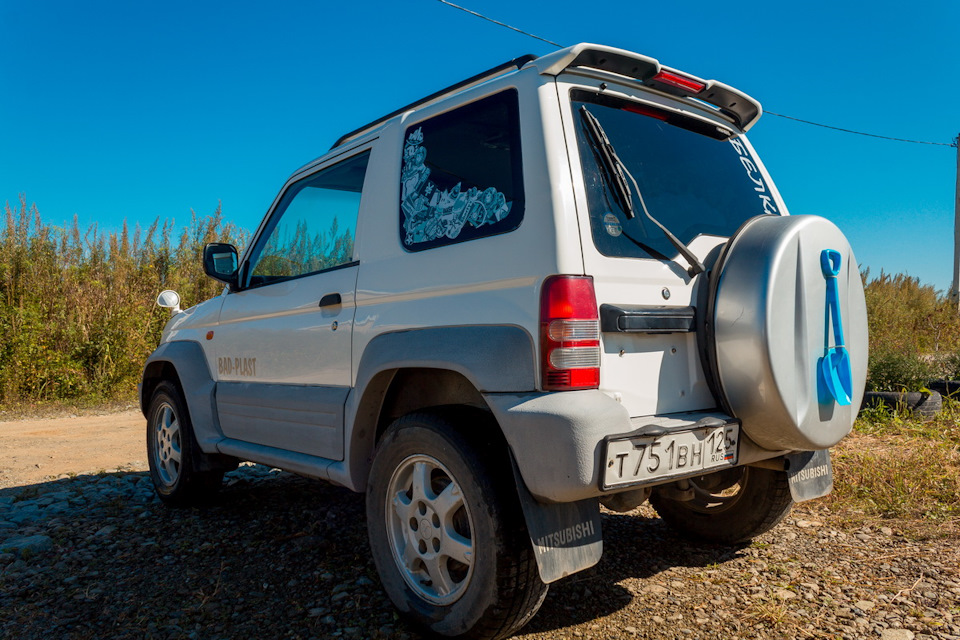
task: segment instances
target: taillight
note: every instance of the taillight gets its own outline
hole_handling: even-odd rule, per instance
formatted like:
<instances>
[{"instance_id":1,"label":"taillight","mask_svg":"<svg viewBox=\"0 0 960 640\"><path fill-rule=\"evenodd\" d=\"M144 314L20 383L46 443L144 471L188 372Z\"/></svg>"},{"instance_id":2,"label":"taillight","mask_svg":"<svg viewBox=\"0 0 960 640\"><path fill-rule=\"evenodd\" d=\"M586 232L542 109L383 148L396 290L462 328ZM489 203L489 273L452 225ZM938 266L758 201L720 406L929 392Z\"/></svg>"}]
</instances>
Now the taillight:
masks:
<instances>
[{"instance_id":1,"label":"taillight","mask_svg":"<svg viewBox=\"0 0 960 640\"><path fill-rule=\"evenodd\" d=\"M541 294L540 325L542 388L550 391L595 388L599 387L600 347L600 336L598 311L592 277L560 275L547 278L544 282Z\"/></svg>"},{"instance_id":2,"label":"taillight","mask_svg":"<svg viewBox=\"0 0 960 640\"><path fill-rule=\"evenodd\" d=\"M704 84L683 76L665 71L661 71L652 78L652 80L695 94L700 92L705 88Z\"/></svg>"}]
</instances>

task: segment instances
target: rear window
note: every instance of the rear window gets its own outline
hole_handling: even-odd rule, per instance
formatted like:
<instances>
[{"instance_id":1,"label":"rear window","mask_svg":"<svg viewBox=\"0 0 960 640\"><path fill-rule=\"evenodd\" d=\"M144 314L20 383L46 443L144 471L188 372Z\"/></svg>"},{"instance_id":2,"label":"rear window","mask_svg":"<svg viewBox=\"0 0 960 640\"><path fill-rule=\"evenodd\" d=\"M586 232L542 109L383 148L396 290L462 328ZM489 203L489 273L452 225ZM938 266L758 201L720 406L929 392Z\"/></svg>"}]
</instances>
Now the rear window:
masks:
<instances>
[{"instance_id":1,"label":"rear window","mask_svg":"<svg viewBox=\"0 0 960 640\"><path fill-rule=\"evenodd\" d=\"M645 215L634 192L635 218L628 219L605 182L580 111L583 105L599 121L616 152L636 180L650 213L668 228L686 245L699 235L730 237L744 221L757 215L780 213L752 155L738 137L726 138L728 133L697 120L679 116L634 102L574 89L571 95L580 157L586 185L592 236L598 251L607 256L665 259L676 255L676 250L657 227Z\"/></svg>"},{"instance_id":2,"label":"rear window","mask_svg":"<svg viewBox=\"0 0 960 640\"><path fill-rule=\"evenodd\" d=\"M406 130L400 188L400 236L403 246L410 251L418 251L506 232L517 228L522 220L524 203L521 169L517 91L508 90L411 126Z\"/></svg>"}]
</instances>

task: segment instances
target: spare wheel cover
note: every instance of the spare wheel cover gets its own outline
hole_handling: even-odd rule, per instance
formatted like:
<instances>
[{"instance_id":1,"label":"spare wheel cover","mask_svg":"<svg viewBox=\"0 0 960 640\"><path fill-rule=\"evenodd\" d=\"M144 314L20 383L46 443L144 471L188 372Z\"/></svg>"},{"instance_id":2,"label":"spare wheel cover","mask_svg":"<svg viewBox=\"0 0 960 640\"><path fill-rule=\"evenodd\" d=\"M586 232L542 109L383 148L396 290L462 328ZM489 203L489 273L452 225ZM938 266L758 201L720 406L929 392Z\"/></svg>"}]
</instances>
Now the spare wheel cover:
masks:
<instances>
[{"instance_id":1,"label":"spare wheel cover","mask_svg":"<svg viewBox=\"0 0 960 640\"><path fill-rule=\"evenodd\" d=\"M713 339L720 390L730 411L742 421L743 431L758 445L773 450L815 450L833 446L849 433L863 397L867 368L868 351L866 305L858 264L844 235L832 222L817 216L761 216L748 221L730 241L719 267L713 304ZM838 351L833 323L828 321L827 284L820 258L825 249L839 253L839 272L836 279L844 346L849 359L850 404L842 404L817 380L825 358Z\"/></svg>"}]
</instances>

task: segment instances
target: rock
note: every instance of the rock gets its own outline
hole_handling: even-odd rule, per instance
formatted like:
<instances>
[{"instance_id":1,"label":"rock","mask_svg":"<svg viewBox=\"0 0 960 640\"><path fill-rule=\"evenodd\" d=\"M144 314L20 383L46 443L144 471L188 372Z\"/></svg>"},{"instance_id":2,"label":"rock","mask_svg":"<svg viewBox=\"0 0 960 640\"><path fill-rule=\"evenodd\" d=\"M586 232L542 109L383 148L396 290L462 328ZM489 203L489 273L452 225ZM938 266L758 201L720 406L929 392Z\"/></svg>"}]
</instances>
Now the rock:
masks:
<instances>
[{"instance_id":1,"label":"rock","mask_svg":"<svg viewBox=\"0 0 960 640\"><path fill-rule=\"evenodd\" d=\"M637 628L632 626L626 626L625 628L624 626L624 631L632 635L636 635L638 632Z\"/></svg>"},{"instance_id":2,"label":"rock","mask_svg":"<svg viewBox=\"0 0 960 640\"><path fill-rule=\"evenodd\" d=\"M668 589L660 585L654 584L644 586L641 592L647 594L664 594L668 593Z\"/></svg>"},{"instance_id":3,"label":"rock","mask_svg":"<svg viewBox=\"0 0 960 640\"><path fill-rule=\"evenodd\" d=\"M41 509L35 504L31 503L23 506L18 505L11 514L7 515L7 519L12 522L17 524L21 524L39 519L41 515Z\"/></svg>"},{"instance_id":4,"label":"rock","mask_svg":"<svg viewBox=\"0 0 960 640\"><path fill-rule=\"evenodd\" d=\"M774 597L781 600L790 600L794 599L798 597L797 593L786 589L776 589L773 593Z\"/></svg>"},{"instance_id":5,"label":"rock","mask_svg":"<svg viewBox=\"0 0 960 640\"><path fill-rule=\"evenodd\" d=\"M47 506L45 510L44 509L45 514L61 514L66 512L70 510L71 506L68 500L62 500L60 501L54 502Z\"/></svg>"},{"instance_id":6,"label":"rock","mask_svg":"<svg viewBox=\"0 0 960 640\"><path fill-rule=\"evenodd\" d=\"M884 629L881 633L880 640L914 640L915 635L912 631L905 629Z\"/></svg>"},{"instance_id":7,"label":"rock","mask_svg":"<svg viewBox=\"0 0 960 640\"><path fill-rule=\"evenodd\" d=\"M861 600L855 603L854 606L859 609L865 612L873 609L876 605L873 601Z\"/></svg>"},{"instance_id":8,"label":"rock","mask_svg":"<svg viewBox=\"0 0 960 640\"><path fill-rule=\"evenodd\" d=\"M50 537L43 535L36 535L26 537L10 539L0 544L0 552L14 552L21 556L40 553L47 551L53 548L53 542Z\"/></svg>"},{"instance_id":9,"label":"rock","mask_svg":"<svg viewBox=\"0 0 960 640\"><path fill-rule=\"evenodd\" d=\"M809 528L818 527L822 525L820 522L811 520L799 520L795 523L798 528Z\"/></svg>"},{"instance_id":10,"label":"rock","mask_svg":"<svg viewBox=\"0 0 960 640\"><path fill-rule=\"evenodd\" d=\"M894 532L892 528L883 526L885 527L880 527L880 531L882 535L887 536L891 536L895 533Z\"/></svg>"}]
</instances>

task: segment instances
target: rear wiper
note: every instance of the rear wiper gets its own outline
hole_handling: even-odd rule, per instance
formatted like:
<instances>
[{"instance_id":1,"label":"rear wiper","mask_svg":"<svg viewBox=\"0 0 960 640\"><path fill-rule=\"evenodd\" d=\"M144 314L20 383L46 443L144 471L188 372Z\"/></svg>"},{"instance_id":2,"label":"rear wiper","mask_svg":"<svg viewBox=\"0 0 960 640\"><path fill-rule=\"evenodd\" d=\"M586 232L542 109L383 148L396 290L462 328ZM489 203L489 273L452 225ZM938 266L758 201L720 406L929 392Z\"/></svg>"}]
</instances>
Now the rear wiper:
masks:
<instances>
[{"instance_id":1,"label":"rear wiper","mask_svg":"<svg viewBox=\"0 0 960 640\"><path fill-rule=\"evenodd\" d=\"M650 214L636 180L618 156L598 120L582 105L580 110L584 123L609 186L628 219L635 218L632 194L625 177L628 177L633 185L642 208L647 218L660 229L671 243L690 265L687 271L690 276L694 276L705 271L705 267L693 253L666 227Z\"/></svg>"}]
</instances>

